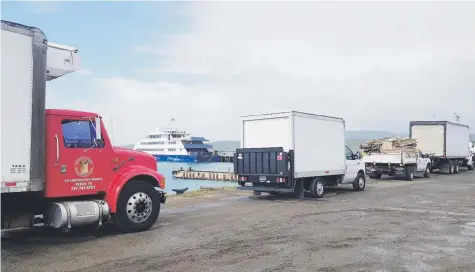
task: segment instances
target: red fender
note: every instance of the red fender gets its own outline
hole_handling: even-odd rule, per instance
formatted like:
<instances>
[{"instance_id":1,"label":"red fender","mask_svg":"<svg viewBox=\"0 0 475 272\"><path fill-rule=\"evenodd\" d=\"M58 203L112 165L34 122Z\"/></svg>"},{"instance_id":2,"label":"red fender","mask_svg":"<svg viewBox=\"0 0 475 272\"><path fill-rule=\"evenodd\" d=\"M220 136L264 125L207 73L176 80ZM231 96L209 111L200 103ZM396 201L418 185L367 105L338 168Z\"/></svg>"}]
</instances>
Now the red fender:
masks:
<instances>
[{"instance_id":1,"label":"red fender","mask_svg":"<svg viewBox=\"0 0 475 272\"><path fill-rule=\"evenodd\" d=\"M104 200L108 203L111 214L116 212L118 198L121 191L127 182L137 176L147 176L151 179L155 180L156 184L154 184L162 189L166 188L165 187L165 180L164 176L157 172L152 170L152 169L137 165L133 165L128 167L124 167L118 171L117 176L109 186L107 193Z\"/></svg>"}]
</instances>

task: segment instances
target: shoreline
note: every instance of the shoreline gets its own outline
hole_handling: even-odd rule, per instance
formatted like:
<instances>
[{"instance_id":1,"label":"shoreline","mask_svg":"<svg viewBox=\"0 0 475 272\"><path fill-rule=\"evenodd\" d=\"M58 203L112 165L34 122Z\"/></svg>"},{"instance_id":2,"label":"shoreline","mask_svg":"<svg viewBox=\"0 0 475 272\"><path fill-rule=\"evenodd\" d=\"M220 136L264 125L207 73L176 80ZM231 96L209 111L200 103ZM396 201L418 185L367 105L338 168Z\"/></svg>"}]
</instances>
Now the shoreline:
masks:
<instances>
[{"instance_id":1,"label":"shoreline","mask_svg":"<svg viewBox=\"0 0 475 272\"><path fill-rule=\"evenodd\" d=\"M188 192L186 192L182 194L178 194L168 195L166 200L170 199L185 198L189 198L205 196L209 196L217 194L223 192L233 191L237 191L237 186L232 187L230 186L225 186L221 187L217 187L201 188L197 190L192 190Z\"/></svg>"}]
</instances>

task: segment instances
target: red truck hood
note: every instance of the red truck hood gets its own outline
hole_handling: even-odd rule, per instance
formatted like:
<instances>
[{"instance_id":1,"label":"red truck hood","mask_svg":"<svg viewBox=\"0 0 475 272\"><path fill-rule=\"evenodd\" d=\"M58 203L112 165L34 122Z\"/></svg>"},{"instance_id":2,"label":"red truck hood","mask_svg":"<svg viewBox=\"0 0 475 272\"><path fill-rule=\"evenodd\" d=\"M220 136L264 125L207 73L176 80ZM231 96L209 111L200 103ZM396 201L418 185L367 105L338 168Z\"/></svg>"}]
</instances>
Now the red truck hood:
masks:
<instances>
[{"instance_id":1,"label":"red truck hood","mask_svg":"<svg viewBox=\"0 0 475 272\"><path fill-rule=\"evenodd\" d=\"M155 171L157 171L157 162L155 158L151 155L143 152L137 151L130 149L118 147L114 148L116 155L118 155L120 161L124 161L130 163L128 164L137 165L141 165L151 169Z\"/></svg>"}]
</instances>

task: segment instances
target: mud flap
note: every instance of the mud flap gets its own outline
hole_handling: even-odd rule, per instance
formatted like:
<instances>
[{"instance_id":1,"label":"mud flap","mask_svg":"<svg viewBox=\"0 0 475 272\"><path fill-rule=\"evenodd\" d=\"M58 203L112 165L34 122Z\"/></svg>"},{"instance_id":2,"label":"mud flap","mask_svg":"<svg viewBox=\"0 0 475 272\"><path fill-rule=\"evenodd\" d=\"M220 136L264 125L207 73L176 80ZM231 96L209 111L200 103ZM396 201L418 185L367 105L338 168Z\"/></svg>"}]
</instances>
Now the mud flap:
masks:
<instances>
[{"instance_id":1,"label":"mud flap","mask_svg":"<svg viewBox=\"0 0 475 272\"><path fill-rule=\"evenodd\" d=\"M163 191L158 187L154 187L158 194L159 194L160 202L160 203L165 204L166 200L166 193Z\"/></svg>"},{"instance_id":2,"label":"mud flap","mask_svg":"<svg viewBox=\"0 0 475 272\"><path fill-rule=\"evenodd\" d=\"M304 181L302 180L298 180L294 181L296 182L294 190L296 194L296 198L300 199L304 199L304 192L305 194L304 185Z\"/></svg>"},{"instance_id":3,"label":"mud flap","mask_svg":"<svg viewBox=\"0 0 475 272\"><path fill-rule=\"evenodd\" d=\"M164 192L160 192L160 202L163 204L165 204L166 200L166 194Z\"/></svg>"}]
</instances>

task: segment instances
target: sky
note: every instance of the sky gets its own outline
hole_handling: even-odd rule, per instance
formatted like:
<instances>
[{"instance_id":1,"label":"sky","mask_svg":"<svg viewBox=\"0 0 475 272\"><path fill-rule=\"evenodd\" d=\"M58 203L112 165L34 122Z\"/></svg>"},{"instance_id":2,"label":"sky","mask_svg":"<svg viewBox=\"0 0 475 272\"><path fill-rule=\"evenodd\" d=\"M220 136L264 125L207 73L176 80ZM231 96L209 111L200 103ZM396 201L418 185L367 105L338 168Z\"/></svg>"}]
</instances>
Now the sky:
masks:
<instances>
[{"instance_id":1,"label":"sky","mask_svg":"<svg viewBox=\"0 0 475 272\"><path fill-rule=\"evenodd\" d=\"M460 123L469 125L475 134L475 15L475 2L215 2L2 2L1 19L38 27L45 32L49 41L78 48L84 69L47 83L47 108L63 108L97 112L101 114L115 145L134 144L156 129L168 126L171 118L175 119L174 126L185 129L195 136L203 136L211 140L240 140L240 116L244 115L293 110L345 118L347 130L384 130L407 134L409 120L442 120L455 121L454 113L460 114Z\"/></svg>"}]
</instances>

